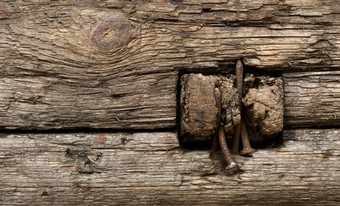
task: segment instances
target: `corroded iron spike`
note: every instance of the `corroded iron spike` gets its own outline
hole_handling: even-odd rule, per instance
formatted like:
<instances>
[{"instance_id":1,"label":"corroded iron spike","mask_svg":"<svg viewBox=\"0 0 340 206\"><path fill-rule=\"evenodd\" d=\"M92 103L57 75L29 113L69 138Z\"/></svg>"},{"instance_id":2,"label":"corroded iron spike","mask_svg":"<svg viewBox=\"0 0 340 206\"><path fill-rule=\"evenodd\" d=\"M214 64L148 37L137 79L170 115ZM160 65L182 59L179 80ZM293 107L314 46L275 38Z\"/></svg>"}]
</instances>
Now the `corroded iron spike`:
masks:
<instances>
[{"instance_id":1,"label":"corroded iron spike","mask_svg":"<svg viewBox=\"0 0 340 206\"><path fill-rule=\"evenodd\" d=\"M215 100L216 102L216 106L218 110L217 120L217 124L216 124L217 126L216 131L212 138L212 144L211 149L214 151L218 150L217 149L218 130L219 128L221 116L221 100L222 102L221 94L220 90L216 87L214 91Z\"/></svg>"},{"instance_id":2,"label":"corroded iron spike","mask_svg":"<svg viewBox=\"0 0 340 206\"><path fill-rule=\"evenodd\" d=\"M238 165L232 158L229 150L227 144L225 135L224 130L222 126L219 126L219 140L220 144L223 154L225 157L227 164L226 171L231 174L237 172L239 170L239 166Z\"/></svg>"},{"instance_id":3,"label":"corroded iron spike","mask_svg":"<svg viewBox=\"0 0 340 206\"><path fill-rule=\"evenodd\" d=\"M254 153L256 150L251 147L250 142L249 140L247 131L246 126L243 120L241 122L241 137L243 146L243 150L239 153L242 155L248 155Z\"/></svg>"},{"instance_id":4,"label":"corroded iron spike","mask_svg":"<svg viewBox=\"0 0 340 206\"><path fill-rule=\"evenodd\" d=\"M241 129L241 125L239 124L236 128L236 132L232 142L232 151L234 154L238 154L239 152L240 137Z\"/></svg>"},{"instance_id":5,"label":"corroded iron spike","mask_svg":"<svg viewBox=\"0 0 340 206\"><path fill-rule=\"evenodd\" d=\"M238 60L236 66L236 81L238 93L238 100L240 115L242 114L242 106L243 88L243 65L241 61L242 60ZM232 144L232 151L237 154L239 151L239 146L241 130L241 125L239 125L236 127L236 131Z\"/></svg>"},{"instance_id":6,"label":"corroded iron spike","mask_svg":"<svg viewBox=\"0 0 340 206\"><path fill-rule=\"evenodd\" d=\"M238 93L238 99L240 114L242 110L242 106L243 90L243 65L241 61L242 60L238 60L236 66L236 81Z\"/></svg>"}]
</instances>

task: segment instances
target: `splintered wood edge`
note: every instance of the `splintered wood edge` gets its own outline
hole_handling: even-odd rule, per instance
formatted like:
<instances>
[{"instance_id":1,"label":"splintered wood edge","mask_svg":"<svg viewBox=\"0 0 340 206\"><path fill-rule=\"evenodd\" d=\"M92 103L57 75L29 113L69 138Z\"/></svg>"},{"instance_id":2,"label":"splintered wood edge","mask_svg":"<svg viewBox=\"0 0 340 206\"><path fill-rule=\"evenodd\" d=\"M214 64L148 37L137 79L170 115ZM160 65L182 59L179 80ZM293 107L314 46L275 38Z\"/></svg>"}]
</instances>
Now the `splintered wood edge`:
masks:
<instances>
[{"instance_id":1,"label":"splintered wood edge","mask_svg":"<svg viewBox=\"0 0 340 206\"><path fill-rule=\"evenodd\" d=\"M60 134L1 134L0 158L2 163L0 169L0 181L2 186L0 190L0 204L4 205L9 204L88 204L94 205L105 204L191 204L195 205L210 204L253 204L270 205L285 204L322 205L337 205L340 201L339 193L340 189L340 129L328 129L322 130L304 129L302 130L288 130L283 133L283 145L277 148L267 149L260 149L251 157L233 156L241 166L241 172L231 176L226 175L223 171L223 156L219 153L212 157L208 150L185 150L179 147L176 134L171 132L153 133L96 133L86 134L82 133Z\"/></svg>"}]
</instances>

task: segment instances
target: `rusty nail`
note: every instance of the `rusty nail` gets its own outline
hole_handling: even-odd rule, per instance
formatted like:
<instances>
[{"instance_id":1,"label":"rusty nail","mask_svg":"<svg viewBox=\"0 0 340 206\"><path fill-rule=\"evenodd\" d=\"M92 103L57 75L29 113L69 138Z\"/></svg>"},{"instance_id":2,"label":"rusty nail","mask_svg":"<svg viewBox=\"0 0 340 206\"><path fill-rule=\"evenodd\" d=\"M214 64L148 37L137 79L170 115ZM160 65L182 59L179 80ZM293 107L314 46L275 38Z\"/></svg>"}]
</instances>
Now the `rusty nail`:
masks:
<instances>
[{"instance_id":1,"label":"rusty nail","mask_svg":"<svg viewBox=\"0 0 340 206\"><path fill-rule=\"evenodd\" d=\"M251 147L249 140L247 130L244 122L242 119L241 124L241 137L243 146L243 150L239 153L242 155L248 155L254 153L256 150Z\"/></svg>"},{"instance_id":2,"label":"rusty nail","mask_svg":"<svg viewBox=\"0 0 340 206\"><path fill-rule=\"evenodd\" d=\"M241 61L242 60L238 60L236 66L236 77L238 93L238 97L239 109L241 117L241 122L237 129L238 129L235 136L233 143L233 151L238 151L239 145L239 137L241 134L242 145L243 143L243 150L239 153L242 155L248 155L255 152L256 150L251 147L246 127L243 119L242 118L242 107L243 87L243 65Z\"/></svg>"},{"instance_id":3,"label":"rusty nail","mask_svg":"<svg viewBox=\"0 0 340 206\"><path fill-rule=\"evenodd\" d=\"M232 146L232 151L234 154L238 154L239 152L239 145L240 139L241 125L239 125L241 124L237 125L235 135L233 139Z\"/></svg>"},{"instance_id":4,"label":"rusty nail","mask_svg":"<svg viewBox=\"0 0 340 206\"><path fill-rule=\"evenodd\" d=\"M242 105L243 89L243 65L241 61L242 60L238 60L236 66L236 77L238 93L238 99L240 114L242 110Z\"/></svg>"},{"instance_id":5,"label":"rusty nail","mask_svg":"<svg viewBox=\"0 0 340 206\"><path fill-rule=\"evenodd\" d=\"M223 127L219 126L219 139L220 145L222 149L223 154L225 157L227 164L226 170L227 172L232 174L238 171L239 167L237 163L232 159L230 152L227 145L225 134Z\"/></svg>"},{"instance_id":6,"label":"rusty nail","mask_svg":"<svg viewBox=\"0 0 340 206\"><path fill-rule=\"evenodd\" d=\"M238 94L238 99L239 109L241 117L242 119L242 106L243 88L243 65L241 61L242 60L238 60L236 66L236 79ZM240 136L241 132L241 125L238 125L236 129L236 131L235 135L233 139L232 145L232 149L233 153L238 153L239 149Z\"/></svg>"},{"instance_id":7,"label":"rusty nail","mask_svg":"<svg viewBox=\"0 0 340 206\"><path fill-rule=\"evenodd\" d=\"M212 145L211 147L213 151L216 151L217 149L217 139L220 122L221 114L221 94L220 90L216 87L214 91L215 100L216 102L216 106L218 110L217 120L217 124L216 124L217 126L216 131L212 139Z\"/></svg>"},{"instance_id":8,"label":"rusty nail","mask_svg":"<svg viewBox=\"0 0 340 206\"><path fill-rule=\"evenodd\" d=\"M215 98L216 102L216 105L218 109L217 124L217 130L216 134L218 134L220 144L221 148L226 160L227 164L226 170L227 172L232 174L238 171L239 167L237 163L232 159L230 152L227 145L225 134L223 127L220 124L222 106L221 105L222 101L221 94L220 90L216 87L214 91ZM215 136L215 140L213 140L213 146L212 148L216 147L217 150L217 136Z\"/></svg>"}]
</instances>

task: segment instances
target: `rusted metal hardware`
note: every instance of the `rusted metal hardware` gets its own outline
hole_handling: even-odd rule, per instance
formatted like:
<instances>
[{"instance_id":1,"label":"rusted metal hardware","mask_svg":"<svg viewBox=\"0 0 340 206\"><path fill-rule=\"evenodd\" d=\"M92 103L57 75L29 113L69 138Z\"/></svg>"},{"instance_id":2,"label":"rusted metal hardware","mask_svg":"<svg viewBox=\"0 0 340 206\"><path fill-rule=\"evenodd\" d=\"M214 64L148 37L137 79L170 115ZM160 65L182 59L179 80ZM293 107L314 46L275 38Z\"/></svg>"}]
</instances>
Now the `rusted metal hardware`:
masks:
<instances>
[{"instance_id":1,"label":"rusted metal hardware","mask_svg":"<svg viewBox=\"0 0 340 206\"><path fill-rule=\"evenodd\" d=\"M241 116L241 120L242 118L242 112L241 114L242 109L242 105L243 89L243 66L241 60L238 60L236 66L236 72L235 70L236 76L236 82L238 93L238 101L239 109ZM239 151L239 146L241 131L241 124L240 124L236 127L236 131L232 144L232 151L237 154Z\"/></svg>"},{"instance_id":2,"label":"rusted metal hardware","mask_svg":"<svg viewBox=\"0 0 340 206\"><path fill-rule=\"evenodd\" d=\"M236 131L234 137L232 141L232 151L234 154L238 154L239 152L239 147L241 128L241 124L239 124L238 126L237 124Z\"/></svg>"},{"instance_id":3,"label":"rusted metal hardware","mask_svg":"<svg viewBox=\"0 0 340 206\"><path fill-rule=\"evenodd\" d=\"M221 117L221 110L222 112L221 101L222 101L221 94L220 90L216 87L214 90L214 95L216 103L216 106L218 110L217 120L217 124L216 131L212 138L212 145L211 147L213 151L216 151L217 149L217 142L219 130L220 121Z\"/></svg>"},{"instance_id":4,"label":"rusted metal hardware","mask_svg":"<svg viewBox=\"0 0 340 206\"><path fill-rule=\"evenodd\" d=\"M238 103L241 119L241 123L237 126L235 135L233 139L232 146L232 150L235 154L239 152L239 143L241 137L243 148L240 153L242 155L248 155L254 153L256 150L251 147L246 126L244 121L242 118L242 109L243 87L243 66L242 62L238 59L236 66L236 77L238 93ZM216 106L218 110L217 123L217 131L212 139L212 150L217 150L217 133L221 148L226 160L227 164L226 170L230 173L234 173L238 171L239 167L237 163L232 159L226 140L224 129L224 125L220 125L221 119L222 101L220 89L216 87L214 91L215 100L216 102Z\"/></svg>"},{"instance_id":5,"label":"rusted metal hardware","mask_svg":"<svg viewBox=\"0 0 340 206\"><path fill-rule=\"evenodd\" d=\"M241 116L241 122L242 123L237 126L235 136L233 140L232 146L232 150L234 153L238 153L239 149L239 145L240 137L240 135L242 140L243 150L239 153L242 155L248 155L255 152L256 150L251 147L247 131L246 126L243 119L242 108L243 88L243 65L241 61L242 60L238 60L236 66L236 81L238 92L238 99L239 109Z\"/></svg>"},{"instance_id":6,"label":"rusted metal hardware","mask_svg":"<svg viewBox=\"0 0 340 206\"><path fill-rule=\"evenodd\" d=\"M216 134L218 134L218 137L219 141L222 151L227 163L226 171L229 173L234 173L238 171L239 167L237 163L232 159L226 140L226 138L223 125L220 124L221 115L222 105L221 107L222 101L221 94L220 90L216 87L214 91L215 99L216 101L216 105L218 109L217 131ZM217 150L217 136L215 135L212 140L212 148L213 150Z\"/></svg>"},{"instance_id":7,"label":"rusted metal hardware","mask_svg":"<svg viewBox=\"0 0 340 206\"><path fill-rule=\"evenodd\" d=\"M240 153L242 155L248 155L254 153L256 150L251 147L250 142L248 136L248 134L245 123L244 124L244 120L242 120L241 123L241 137L242 141L243 149Z\"/></svg>"},{"instance_id":8,"label":"rusted metal hardware","mask_svg":"<svg viewBox=\"0 0 340 206\"><path fill-rule=\"evenodd\" d=\"M236 81L238 92L238 98L239 108L241 112L242 110L242 105L243 89L243 65L241 61L242 60L238 60L236 66Z\"/></svg>"},{"instance_id":9,"label":"rusted metal hardware","mask_svg":"<svg viewBox=\"0 0 340 206\"><path fill-rule=\"evenodd\" d=\"M222 126L219 126L219 140L220 144L223 154L225 157L227 164L226 168L224 169L229 173L234 173L238 171L239 170L239 166L238 165L232 158L229 150L227 145L226 138L224 130Z\"/></svg>"},{"instance_id":10,"label":"rusted metal hardware","mask_svg":"<svg viewBox=\"0 0 340 206\"><path fill-rule=\"evenodd\" d=\"M283 119L283 96L282 79L268 76L255 76L252 74L244 74L242 61L238 60L236 66L236 75L231 74L223 75L185 74L181 77L180 110L180 135L181 145L190 147L196 143L200 145L207 145L211 142L211 148L212 152L216 151L220 145L227 164L226 171L229 173L234 173L239 170L239 166L232 158L230 151L234 153L247 156L257 151L251 147L250 141L258 145L264 140L270 143L278 132L282 131ZM231 151L228 146L231 140Z\"/></svg>"}]
</instances>

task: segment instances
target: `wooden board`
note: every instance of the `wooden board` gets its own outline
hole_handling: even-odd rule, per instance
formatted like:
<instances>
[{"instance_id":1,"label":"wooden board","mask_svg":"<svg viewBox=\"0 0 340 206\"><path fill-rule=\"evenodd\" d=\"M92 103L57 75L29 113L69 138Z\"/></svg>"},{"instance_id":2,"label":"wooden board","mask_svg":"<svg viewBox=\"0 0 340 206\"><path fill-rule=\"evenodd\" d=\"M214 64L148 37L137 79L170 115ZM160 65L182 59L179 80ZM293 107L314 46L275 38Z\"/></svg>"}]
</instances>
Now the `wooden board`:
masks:
<instances>
[{"instance_id":1,"label":"wooden board","mask_svg":"<svg viewBox=\"0 0 340 206\"><path fill-rule=\"evenodd\" d=\"M163 128L174 128L176 124L176 111L177 75L155 74L149 75L136 76L132 78L122 78L115 81L107 81L105 87L77 87L70 83L52 78L0 78L0 87L3 91L0 95L0 123L3 129L35 129L68 128L140 128L144 129ZM340 121L340 71L326 71L322 72L309 72L283 73L284 85L285 127L307 127L338 126ZM135 84L135 81L140 81L144 84Z\"/></svg>"},{"instance_id":2,"label":"wooden board","mask_svg":"<svg viewBox=\"0 0 340 206\"><path fill-rule=\"evenodd\" d=\"M283 73L285 98L284 99L285 111L285 125L291 127L305 127L340 126L340 71L327 71L323 72L309 72L287 73Z\"/></svg>"},{"instance_id":3,"label":"wooden board","mask_svg":"<svg viewBox=\"0 0 340 206\"><path fill-rule=\"evenodd\" d=\"M6 59L2 66L6 68L4 74L13 74L24 69L27 74L57 74L71 78L81 71L83 75L88 75L86 71L98 72L111 71L118 68L124 72L133 66L136 70L143 69L150 72L145 66L152 65L157 68L150 69L166 71L170 68L186 68L209 67L233 63L238 59L244 59L245 65L263 68L307 68L340 67L339 48L340 48L339 4L332 0L320 1L316 0L296 1L263 0L247 1L230 0L198 1L189 0L171 1L166 0L136 1L105 0L100 2L93 0L80 1L74 0L58 2L47 0L28 2L6 0L1 7L3 13L1 17L1 51L6 51L1 59Z\"/></svg>"},{"instance_id":4,"label":"wooden board","mask_svg":"<svg viewBox=\"0 0 340 206\"><path fill-rule=\"evenodd\" d=\"M229 71L228 67L235 64L237 59L243 59L246 66L272 70L287 71L291 69L340 68L339 50L340 46L339 4L334 0L319 1L315 0L301 1L258 0L254 1L221 0L207 1L176 0L132 1L108 0L101 1L89 0L52 1L48 0L34 1L4 0L0 8L0 85L0 128L7 129L97 128L138 129L171 128L176 127L176 94L177 72L182 71L201 71L218 72Z\"/></svg>"},{"instance_id":5,"label":"wooden board","mask_svg":"<svg viewBox=\"0 0 340 206\"><path fill-rule=\"evenodd\" d=\"M172 128L176 125L176 94L177 74L159 73L151 75L134 75L115 79L99 80L94 80L98 85L91 85L90 81L81 83L81 81L69 82L68 80L49 77L36 77L0 78L0 124L1 128L10 129L39 129L74 128L103 128L126 129L131 128L135 129Z\"/></svg>"},{"instance_id":6,"label":"wooden board","mask_svg":"<svg viewBox=\"0 0 340 206\"><path fill-rule=\"evenodd\" d=\"M1 134L0 159L0 205L9 205L126 205L143 204L172 205L176 204L193 205L241 204L272 205L338 205L340 201L340 129L319 130L315 129L287 130L283 135L283 146L269 149L260 149L251 157L234 156L241 166L242 171L232 176L228 176L223 173L223 157L221 153L212 156L208 150L187 150L179 147L175 133L166 132L158 133L109 133L29 134Z\"/></svg>"}]
</instances>

